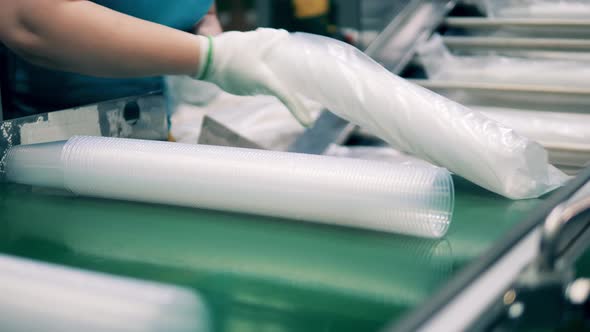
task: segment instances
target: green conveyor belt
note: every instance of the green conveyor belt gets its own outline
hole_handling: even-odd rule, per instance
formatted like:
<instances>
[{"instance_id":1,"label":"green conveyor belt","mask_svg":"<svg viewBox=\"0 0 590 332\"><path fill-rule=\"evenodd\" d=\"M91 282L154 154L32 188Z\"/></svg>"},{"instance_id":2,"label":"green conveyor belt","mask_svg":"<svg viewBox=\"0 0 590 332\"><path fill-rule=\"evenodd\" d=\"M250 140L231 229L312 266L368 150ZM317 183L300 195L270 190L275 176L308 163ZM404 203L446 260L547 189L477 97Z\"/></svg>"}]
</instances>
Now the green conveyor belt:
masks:
<instances>
[{"instance_id":1,"label":"green conveyor belt","mask_svg":"<svg viewBox=\"0 0 590 332\"><path fill-rule=\"evenodd\" d=\"M540 200L511 201L478 188L463 181L456 181L455 214L448 234L444 240L426 240L396 235L331 226L222 212L69 196L65 194L15 185L0 184L0 252L82 268L188 286L201 292L212 309L213 320L217 331L375 331L386 322L421 303L464 265L477 257L538 205Z\"/></svg>"}]
</instances>

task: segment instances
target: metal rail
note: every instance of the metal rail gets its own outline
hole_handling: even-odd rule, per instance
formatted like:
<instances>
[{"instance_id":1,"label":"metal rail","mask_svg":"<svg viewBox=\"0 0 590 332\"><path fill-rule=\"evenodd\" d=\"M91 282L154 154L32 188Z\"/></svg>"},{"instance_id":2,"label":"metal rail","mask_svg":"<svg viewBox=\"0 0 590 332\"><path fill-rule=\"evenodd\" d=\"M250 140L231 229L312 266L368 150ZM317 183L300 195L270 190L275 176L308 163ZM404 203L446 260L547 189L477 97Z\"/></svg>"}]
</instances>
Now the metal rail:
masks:
<instances>
[{"instance_id":1,"label":"metal rail","mask_svg":"<svg viewBox=\"0 0 590 332\"><path fill-rule=\"evenodd\" d=\"M584 39L571 39L549 38L518 38L512 37L508 38L498 37L463 37L447 36L442 38L446 46L452 49L470 50L477 49L512 50L526 50L549 51L584 52L590 52L590 40Z\"/></svg>"},{"instance_id":2,"label":"metal rail","mask_svg":"<svg viewBox=\"0 0 590 332\"><path fill-rule=\"evenodd\" d=\"M462 17L452 17L445 19L444 24L446 27L455 28L480 29L510 27L537 28L577 28L590 29L590 20L575 20L553 19L540 19L533 18L529 19L499 18L484 18Z\"/></svg>"},{"instance_id":3,"label":"metal rail","mask_svg":"<svg viewBox=\"0 0 590 332\"><path fill-rule=\"evenodd\" d=\"M571 96L590 96L590 89L588 88L565 87L557 86L544 86L517 84L492 83L457 81L446 81L428 80L412 79L411 82L426 88L435 90L446 89L474 90L490 92L530 93L547 94L557 94Z\"/></svg>"}]
</instances>

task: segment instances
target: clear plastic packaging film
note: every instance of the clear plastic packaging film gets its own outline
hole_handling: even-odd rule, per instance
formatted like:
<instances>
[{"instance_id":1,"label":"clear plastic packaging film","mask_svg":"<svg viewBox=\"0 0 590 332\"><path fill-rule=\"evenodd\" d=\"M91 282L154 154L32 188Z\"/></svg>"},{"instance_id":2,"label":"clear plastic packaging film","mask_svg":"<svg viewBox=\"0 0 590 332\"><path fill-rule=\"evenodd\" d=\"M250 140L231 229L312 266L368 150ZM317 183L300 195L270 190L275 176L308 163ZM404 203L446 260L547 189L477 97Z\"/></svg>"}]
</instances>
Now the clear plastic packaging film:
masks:
<instances>
[{"instance_id":1,"label":"clear plastic packaging film","mask_svg":"<svg viewBox=\"0 0 590 332\"><path fill-rule=\"evenodd\" d=\"M383 162L250 149L98 137L74 137L66 142L56 142L54 146L19 146L11 148L7 160L7 178L15 182L33 185L48 185L65 188L76 194L99 197L241 212L378 230L427 237L442 237L446 232L451 220L454 196L452 178L446 169L430 167L414 167ZM40 154L42 161L29 158L31 149L49 149L54 153L61 150L55 146L62 146L58 167L48 167L46 160L54 161L58 159L48 153ZM60 176L53 169L62 168L63 185L55 186ZM37 183L38 174L50 170L51 174Z\"/></svg>"},{"instance_id":2,"label":"clear plastic packaging film","mask_svg":"<svg viewBox=\"0 0 590 332\"><path fill-rule=\"evenodd\" d=\"M381 147L377 146L344 146L333 144L324 152L325 155L339 157L383 161L401 165L412 166L437 167L418 158L405 154L390 147L385 146Z\"/></svg>"},{"instance_id":3,"label":"clear plastic packaging film","mask_svg":"<svg viewBox=\"0 0 590 332\"><path fill-rule=\"evenodd\" d=\"M547 163L547 153L541 145L517 134L513 130L459 104L407 81L391 73L364 54L351 46L329 38L300 33L283 37L279 47L270 50L267 56L267 64L290 89L322 104L331 111L382 138L395 148L409 153L447 169L487 189L513 199L520 199L537 197L562 185L568 177Z\"/></svg>"},{"instance_id":4,"label":"clear plastic packaging film","mask_svg":"<svg viewBox=\"0 0 590 332\"><path fill-rule=\"evenodd\" d=\"M587 19L590 15L590 0L482 0L486 12L489 17L524 18L551 18L574 19Z\"/></svg>"},{"instance_id":5,"label":"clear plastic packaging film","mask_svg":"<svg viewBox=\"0 0 590 332\"><path fill-rule=\"evenodd\" d=\"M590 163L590 114L558 112L551 112L491 107L473 106L490 118L495 120L512 128L518 133L542 144L548 152L549 160L555 165L568 174L575 174L582 168L587 167Z\"/></svg>"},{"instance_id":6,"label":"clear plastic packaging film","mask_svg":"<svg viewBox=\"0 0 590 332\"><path fill-rule=\"evenodd\" d=\"M567 86L577 88L590 87L590 61L576 60L536 59L495 55L460 56L452 54L444 44L440 35L434 35L430 40L419 47L418 51L422 65L430 79L488 83L529 84L548 86Z\"/></svg>"},{"instance_id":7,"label":"clear plastic packaging film","mask_svg":"<svg viewBox=\"0 0 590 332\"><path fill-rule=\"evenodd\" d=\"M486 116L510 127L520 134L541 143L546 149L556 149L579 150L590 151L590 114L558 112L550 112L527 110L474 106L473 109L480 111Z\"/></svg>"},{"instance_id":8,"label":"clear plastic packaging film","mask_svg":"<svg viewBox=\"0 0 590 332\"><path fill-rule=\"evenodd\" d=\"M204 304L197 295L189 290L164 285L72 269L4 255L0 255L0 326L2 331L20 332L39 331L119 331L123 332L142 331L198 332L210 330L207 310Z\"/></svg>"}]
</instances>

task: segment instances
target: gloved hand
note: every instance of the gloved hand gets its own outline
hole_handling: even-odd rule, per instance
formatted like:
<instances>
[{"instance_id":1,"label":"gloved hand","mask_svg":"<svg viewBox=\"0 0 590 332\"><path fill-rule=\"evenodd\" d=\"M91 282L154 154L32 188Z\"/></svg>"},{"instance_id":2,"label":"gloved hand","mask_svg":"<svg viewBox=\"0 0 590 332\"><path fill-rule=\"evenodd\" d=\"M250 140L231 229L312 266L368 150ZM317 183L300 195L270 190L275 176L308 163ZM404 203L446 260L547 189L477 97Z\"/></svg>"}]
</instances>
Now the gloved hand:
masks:
<instances>
[{"instance_id":1,"label":"gloved hand","mask_svg":"<svg viewBox=\"0 0 590 332\"><path fill-rule=\"evenodd\" d=\"M201 64L198 72L193 78L212 82L227 92L238 95L253 95L264 94L276 96L290 111L297 120L304 126L309 126L312 121L312 117L300 98L293 93L273 71L266 59L274 47L280 47L280 43L289 38L289 34L286 30L266 29L259 29L248 32L226 32L214 37L208 37L198 36L201 44Z\"/></svg>"}]
</instances>

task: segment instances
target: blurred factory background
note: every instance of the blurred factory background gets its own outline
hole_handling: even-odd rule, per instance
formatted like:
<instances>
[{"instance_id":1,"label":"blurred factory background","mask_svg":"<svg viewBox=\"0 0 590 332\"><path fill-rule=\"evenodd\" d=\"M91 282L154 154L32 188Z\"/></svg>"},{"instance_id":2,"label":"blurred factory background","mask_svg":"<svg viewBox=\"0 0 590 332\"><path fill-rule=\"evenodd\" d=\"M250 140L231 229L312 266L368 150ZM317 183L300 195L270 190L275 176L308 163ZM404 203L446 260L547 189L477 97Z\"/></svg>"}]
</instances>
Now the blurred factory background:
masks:
<instances>
[{"instance_id":1,"label":"blurred factory background","mask_svg":"<svg viewBox=\"0 0 590 332\"><path fill-rule=\"evenodd\" d=\"M249 1L231 0L217 0L220 20L224 28L228 30L247 30L259 27L281 28L290 31L302 31L344 39L365 48L371 40L375 37L408 2L396 0L391 1L369 0L321 0L317 1L303 0L299 1L285 0L253 0Z\"/></svg>"}]
</instances>

